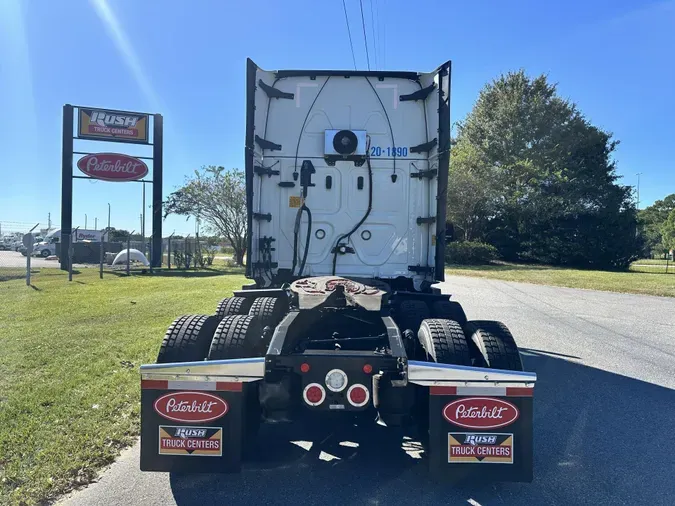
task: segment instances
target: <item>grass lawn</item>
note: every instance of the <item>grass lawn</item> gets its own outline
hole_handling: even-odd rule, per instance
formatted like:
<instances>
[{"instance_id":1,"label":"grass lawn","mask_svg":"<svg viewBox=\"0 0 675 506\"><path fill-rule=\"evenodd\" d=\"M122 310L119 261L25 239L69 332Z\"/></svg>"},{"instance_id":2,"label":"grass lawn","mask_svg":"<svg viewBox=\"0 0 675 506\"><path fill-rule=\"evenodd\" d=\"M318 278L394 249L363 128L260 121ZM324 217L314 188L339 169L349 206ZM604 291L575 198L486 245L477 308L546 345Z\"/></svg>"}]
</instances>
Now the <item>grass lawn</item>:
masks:
<instances>
[{"instance_id":1,"label":"grass lawn","mask_svg":"<svg viewBox=\"0 0 675 506\"><path fill-rule=\"evenodd\" d=\"M122 447L133 442L139 431L139 365L154 361L165 330L174 318L187 313L214 313L218 301L247 282L239 270L191 272L181 275L180 270L151 275L118 276L110 273L101 281L96 269L84 269L68 283L67 274L55 269L42 269L32 280L33 288L26 286L24 278L0 282L0 504L32 504L46 502L77 485L89 482L101 467L112 462Z\"/></svg>"},{"instance_id":2,"label":"grass lawn","mask_svg":"<svg viewBox=\"0 0 675 506\"><path fill-rule=\"evenodd\" d=\"M640 294L675 297L675 268L673 273L655 272L649 269L633 268L628 272L613 272L571 269L537 265L501 264L478 266L467 266L451 265L446 268L446 273L450 275L461 275L556 286Z\"/></svg>"}]
</instances>

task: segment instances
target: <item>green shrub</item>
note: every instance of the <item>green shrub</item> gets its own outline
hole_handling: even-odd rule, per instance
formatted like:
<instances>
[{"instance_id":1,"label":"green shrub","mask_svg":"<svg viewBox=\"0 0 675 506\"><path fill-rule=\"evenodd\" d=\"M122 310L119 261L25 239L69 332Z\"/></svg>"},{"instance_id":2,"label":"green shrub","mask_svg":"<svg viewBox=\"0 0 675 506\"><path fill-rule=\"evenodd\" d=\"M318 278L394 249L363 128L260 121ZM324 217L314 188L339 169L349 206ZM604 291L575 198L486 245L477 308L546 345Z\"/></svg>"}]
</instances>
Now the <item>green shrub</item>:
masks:
<instances>
[{"instance_id":1,"label":"green shrub","mask_svg":"<svg viewBox=\"0 0 675 506\"><path fill-rule=\"evenodd\" d=\"M465 242L451 242L447 244L445 257L446 263L457 264L473 264L475 265L486 264L498 258L497 249L490 244L478 242L463 241Z\"/></svg>"}]
</instances>

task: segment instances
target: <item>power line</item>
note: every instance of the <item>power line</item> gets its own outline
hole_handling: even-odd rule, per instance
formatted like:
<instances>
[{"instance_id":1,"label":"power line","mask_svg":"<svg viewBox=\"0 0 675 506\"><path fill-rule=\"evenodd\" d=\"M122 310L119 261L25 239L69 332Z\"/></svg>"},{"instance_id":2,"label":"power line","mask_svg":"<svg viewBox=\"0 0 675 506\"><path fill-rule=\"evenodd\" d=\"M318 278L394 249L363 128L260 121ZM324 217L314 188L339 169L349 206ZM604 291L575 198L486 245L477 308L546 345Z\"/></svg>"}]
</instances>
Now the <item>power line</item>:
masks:
<instances>
[{"instance_id":1,"label":"power line","mask_svg":"<svg viewBox=\"0 0 675 506\"><path fill-rule=\"evenodd\" d=\"M375 33L375 26L373 10L373 0L369 0L370 2L371 23L371 27L372 41L374 49L374 56L375 68L378 69L378 58L377 53L378 55Z\"/></svg>"},{"instance_id":2,"label":"power line","mask_svg":"<svg viewBox=\"0 0 675 506\"><path fill-rule=\"evenodd\" d=\"M345 0L343 0L343 6L345 17L348 32L349 40L354 67L355 71L357 69L353 44L351 34L348 17L345 2Z\"/></svg>"},{"instance_id":3,"label":"power line","mask_svg":"<svg viewBox=\"0 0 675 506\"><path fill-rule=\"evenodd\" d=\"M367 39L363 9L363 5L362 0L359 0L360 5L360 9L362 21L362 24L364 39L365 48L367 61L367 66L369 71L371 70L370 66L369 55Z\"/></svg>"}]
</instances>

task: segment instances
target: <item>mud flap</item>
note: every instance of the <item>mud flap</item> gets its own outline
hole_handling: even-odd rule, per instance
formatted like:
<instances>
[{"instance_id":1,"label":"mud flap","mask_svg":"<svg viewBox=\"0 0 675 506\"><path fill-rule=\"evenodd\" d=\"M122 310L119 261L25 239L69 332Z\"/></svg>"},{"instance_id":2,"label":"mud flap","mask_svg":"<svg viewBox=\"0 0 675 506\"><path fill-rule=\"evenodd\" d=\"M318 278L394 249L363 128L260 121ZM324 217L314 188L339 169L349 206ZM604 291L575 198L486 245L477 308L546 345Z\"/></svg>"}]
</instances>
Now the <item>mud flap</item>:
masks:
<instances>
[{"instance_id":1,"label":"mud flap","mask_svg":"<svg viewBox=\"0 0 675 506\"><path fill-rule=\"evenodd\" d=\"M533 477L532 413L532 388L431 386L429 393L429 431L430 471L434 477L452 481L492 481L531 482Z\"/></svg>"},{"instance_id":2,"label":"mud flap","mask_svg":"<svg viewBox=\"0 0 675 506\"><path fill-rule=\"evenodd\" d=\"M217 473L238 472L240 468L244 394L249 385L235 382L195 382L152 380L141 380L141 452L140 467L142 471L180 472L189 473Z\"/></svg>"}]
</instances>

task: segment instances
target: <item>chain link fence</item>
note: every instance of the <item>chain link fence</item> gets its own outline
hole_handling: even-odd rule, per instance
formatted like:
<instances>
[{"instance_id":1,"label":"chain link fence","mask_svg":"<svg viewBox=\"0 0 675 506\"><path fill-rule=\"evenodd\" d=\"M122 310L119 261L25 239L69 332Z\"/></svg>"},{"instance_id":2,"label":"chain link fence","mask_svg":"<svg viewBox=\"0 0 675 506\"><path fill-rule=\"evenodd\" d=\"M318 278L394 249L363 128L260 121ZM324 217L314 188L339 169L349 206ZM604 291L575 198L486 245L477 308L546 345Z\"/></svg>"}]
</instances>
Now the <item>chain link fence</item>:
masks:
<instances>
[{"instance_id":1,"label":"chain link fence","mask_svg":"<svg viewBox=\"0 0 675 506\"><path fill-rule=\"evenodd\" d=\"M75 228L71 234L62 234L58 228L37 224L5 222L0 221L0 281L25 278L29 284L29 273L35 274L46 268L60 269L65 256L65 265L69 267L69 277L83 269L98 269L101 279L105 274L128 275L137 272L152 272L158 269L167 270L191 270L226 266L232 262L231 253L211 241L198 237L164 237L161 243L160 267L151 265L153 254L153 237L143 238L133 232L129 234L108 233L106 229L84 233ZM32 255L22 241L28 233L32 239Z\"/></svg>"}]
</instances>

